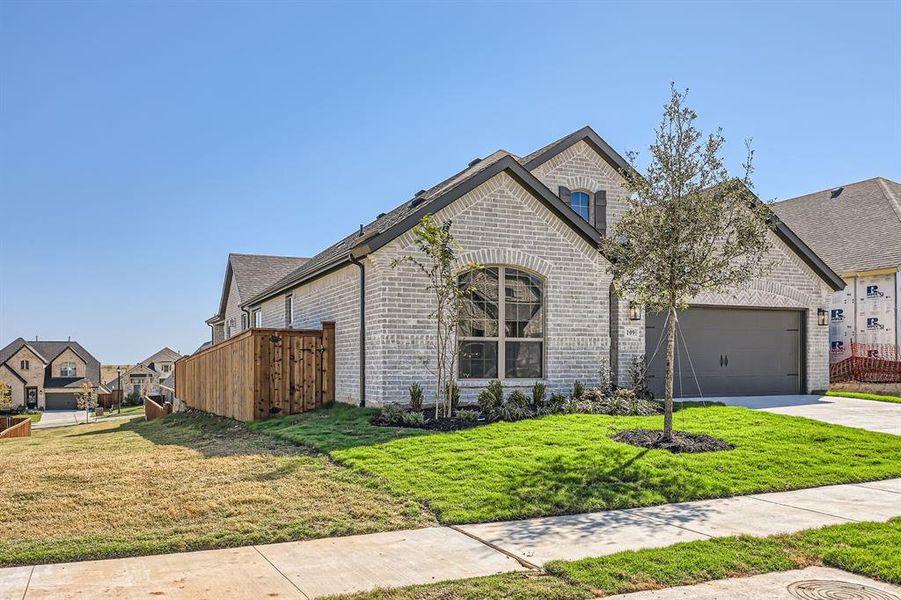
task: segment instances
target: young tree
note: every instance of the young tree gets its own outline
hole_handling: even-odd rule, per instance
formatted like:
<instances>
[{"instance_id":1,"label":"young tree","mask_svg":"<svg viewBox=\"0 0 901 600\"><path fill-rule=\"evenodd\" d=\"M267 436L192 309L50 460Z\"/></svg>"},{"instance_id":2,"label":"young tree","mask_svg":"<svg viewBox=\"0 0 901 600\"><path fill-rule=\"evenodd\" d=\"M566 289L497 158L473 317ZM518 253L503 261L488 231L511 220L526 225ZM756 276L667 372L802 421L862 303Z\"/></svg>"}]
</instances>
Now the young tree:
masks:
<instances>
[{"instance_id":1,"label":"young tree","mask_svg":"<svg viewBox=\"0 0 901 600\"><path fill-rule=\"evenodd\" d=\"M679 92L674 85L653 143L650 147L650 161L643 174L638 171L636 152L628 155L632 170L622 172L629 195L627 212L613 227L604 247L613 264L615 286L621 295L629 296L648 310L668 313L666 356L664 440L672 440L673 368L677 328L677 310L685 309L690 299L702 292L725 290L766 274L774 265L766 258L770 247L770 210L753 195L751 180L753 152L747 142L748 153L741 178L730 177L720 154L725 140L720 129L706 137L695 127L696 113L685 104L687 91Z\"/></svg>"},{"instance_id":2,"label":"young tree","mask_svg":"<svg viewBox=\"0 0 901 600\"><path fill-rule=\"evenodd\" d=\"M430 315L435 321L435 373L436 395L435 417L451 416L455 391L454 383L459 346L457 336L461 316L471 290L461 287L458 282L458 274L462 271L481 268L477 263L457 264L457 255L462 248L451 235L452 222L448 220L442 224L436 223L431 215L425 215L413 231L416 236L416 244L419 256L408 255L392 261L392 268L404 263L412 263L428 278L427 288L434 299L434 308Z\"/></svg>"},{"instance_id":3,"label":"young tree","mask_svg":"<svg viewBox=\"0 0 901 600\"><path fill-rule=\"evenodd\" d=\"M89 423L89 411L95 408L96 404L96 393L94 388L90 382L85 381L81 385L79 391L75 393L78 408L85 411L85 423Z\"/></svg>"},{"instance_id":4,"label":"young tree","mask_svg":"<svg viewBox=\"0 0 901 600\"><path fill-rule=\"evenodd\" d=\"M0 381L0 410L7 411L13 408L11 393L11 391L7 383Z\"/></svg>"}]
</instances>

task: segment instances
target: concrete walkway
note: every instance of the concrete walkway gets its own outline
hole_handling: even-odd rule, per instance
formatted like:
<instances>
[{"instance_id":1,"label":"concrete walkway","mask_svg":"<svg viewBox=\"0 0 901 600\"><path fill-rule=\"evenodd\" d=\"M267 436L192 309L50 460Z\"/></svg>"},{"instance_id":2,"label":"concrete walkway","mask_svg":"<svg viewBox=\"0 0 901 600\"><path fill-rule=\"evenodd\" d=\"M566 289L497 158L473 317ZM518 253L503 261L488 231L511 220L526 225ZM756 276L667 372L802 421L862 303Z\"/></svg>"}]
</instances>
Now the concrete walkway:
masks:
<instances>
[{"instance_id":1,"label":"concrete walkway","mask_svg":"<svg viewBox=\"0 0 901 600\"><path fill-rule=\"evenodd\" d=\"M54 410L44 412L40 422L32 424L32 429L46 429L71 426L85 423L85 415L83 410ZM135 414L123 415L118 415L112 413L102 417L96 417L92 415L90 419L90 424L113 420L130 419L139 416Z\"/></svg>"},{"instance_id":2,"label":"concrete walkway","mask_svg":"<svg viewBox=\"0 0 901 600\"><path fill-rule=\"evenodd\" d=\"M575 559L633 549L665 546L678 542L739 534L768 535L851 521L882 520L901 514L901 479L883 481L588 514L452 527L441 527L190 553L0 569L0 600L99 598L133 599L159 595L168 599L271 598L308 599L324 595L479 576L537 567L552 559Z\"/></svg>"},{"instance_id":3,"label":"concrete walkway","mask_svg":"<svg viewBox=\"0 0 901 600\"><path fill-rule=\"evenodd\" d=\"M695 585L611 596L606 600L757 600L764 598L771 600L795 600L799 598L853 598L879 600L888 600L898 598L901 591L899 587L836 569L821 567L811 567L803 569L759 575L750 577L719 580ZM790 589L800 591L800 596L792 594Z\"/></svg>"},{"instance_id":4,"label":"concrete walkway","mask_svg":"<svg viewBox=\"0 0 901 600\"><path fill-rule=\"evenodd\" d=\"M887 433L901 436L901 404L896 403L849 398L815 395L793 395L789 396L710 397L703 400L717 402L732 406L741 406L764 411L819 420L829 423ZM699 398L685 398L684 400L702 400Z\"/></svg>"}]
</instances>

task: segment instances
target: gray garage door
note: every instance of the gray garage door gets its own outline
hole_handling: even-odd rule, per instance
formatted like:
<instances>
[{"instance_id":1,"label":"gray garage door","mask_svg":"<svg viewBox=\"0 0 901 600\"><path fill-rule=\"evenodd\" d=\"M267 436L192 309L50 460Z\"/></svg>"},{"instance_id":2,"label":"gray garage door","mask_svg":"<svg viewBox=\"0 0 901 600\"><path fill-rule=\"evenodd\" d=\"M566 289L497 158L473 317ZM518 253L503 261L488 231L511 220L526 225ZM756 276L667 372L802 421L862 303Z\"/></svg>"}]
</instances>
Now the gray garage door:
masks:
<instances>
[{"instance_id":1,"label":"gray garage door","mask_svg":"<svg viewBox=\"0 0 901 600\"><path fill-rule=\"evenodd\" d=\"M687 397L783 394L795 394L801 391L801 311L704 308L696 307L680 313L678 323L682 339L677 335L677 350L674 381L674 395ZM657 397L663 397L666 351L664 338L648 368L649 385ZM646 353L650 360L664 331L665 314L648 314L646 322Z\"/></svg>"},{"instance_id":2,"label":"gray garage door","mask_svg":"<svg viewBox=\"0 0 901 600\"><path fill-rule=\"evenodd\" d=\"M77 402L75 393L48 393L45 398L46 402L46 409L50 410L77 409Z\"/></svg>"}]
</instances>

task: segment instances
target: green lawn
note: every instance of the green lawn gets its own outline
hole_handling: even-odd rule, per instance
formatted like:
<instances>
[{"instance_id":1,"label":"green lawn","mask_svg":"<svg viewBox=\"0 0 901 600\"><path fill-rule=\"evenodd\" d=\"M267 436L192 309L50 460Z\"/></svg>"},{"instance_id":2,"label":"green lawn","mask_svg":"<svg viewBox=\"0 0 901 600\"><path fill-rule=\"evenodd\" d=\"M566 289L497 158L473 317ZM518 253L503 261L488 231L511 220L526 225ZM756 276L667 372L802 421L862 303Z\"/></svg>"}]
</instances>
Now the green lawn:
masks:
<instances>
[{"instance_id":1,"label":"green lawn","mask_svg":"<svg viewBox=\"0 0 901 600\"><path fill-rule=\"evenodd\" d=\"M565 415L485 426L452 433L428 434L422 431L375 427L368 423L369 412L341 405L312 415L273 420L253 425L255 429L325 450L343 464L381 477L395 493L412 496L427 505L443 523L465 523L595 511L888 478L901 476L901 437L827 424L816 421L734 407L690 408L676 413L675 424L678 429L715 435L735 445L732 451L680 455L658 450L648 450L612 441L610 435L631 427L662 427L662 417L614 417L599 415Z\"/></svg>"},{"instance_id":2,"label":"green lawn","mask_svg":"<svg viewBox=\"0 0 901 600\"><path fill-rule=\"evenodd\" d=\"M103 419L111 417L124 416L143 416L144 412L144 408L142 405L122 407L120 413L114 408L105 410L103 417L96 417L99 419Z\"/></svg>"},{"instance_id":3,"label":"green lawn","mask_svg":"<svg viewBox=\"0 0 901 600\"><path fill-rule=\"evenodd\" d=\"M853 398L878 401L896 403L901 403L901 397L897 396L876 394L859 392L833 391L827 391L824 395L839 397Z\"/></svg>"},{"instance_id":4,"label":"green lawn","mask_svg":"<svg viewBox=\"0 0 901 600\"><path fill-rule=\"evenodd\" d=\"M185 413L152 421L107 419L93 424L34 431L31 437L0 441L0 471L6 484L0 486L0 566L6 566L172 552L421 527L435 524L434 518L416 501L388 492L376 479L334 464L327 456L250 431L234 421Z\"/></svg>"},{"instance_id":5,"label":"green lawn","mask_svg":"<svg viewBox=\"0 0 901 600\"><path fill-rule=\"evenodd\" d=\"M747 576L823 564L901 585L901 517L886 523L850 523L769 538L729 537L683 543L663 548L621 552L603 557L572 561L556 561L546 565L547 574L516 573L340 596L332 600L512 600L569 600L694 584L718 579Z\"/></svg>"}]
</instances>

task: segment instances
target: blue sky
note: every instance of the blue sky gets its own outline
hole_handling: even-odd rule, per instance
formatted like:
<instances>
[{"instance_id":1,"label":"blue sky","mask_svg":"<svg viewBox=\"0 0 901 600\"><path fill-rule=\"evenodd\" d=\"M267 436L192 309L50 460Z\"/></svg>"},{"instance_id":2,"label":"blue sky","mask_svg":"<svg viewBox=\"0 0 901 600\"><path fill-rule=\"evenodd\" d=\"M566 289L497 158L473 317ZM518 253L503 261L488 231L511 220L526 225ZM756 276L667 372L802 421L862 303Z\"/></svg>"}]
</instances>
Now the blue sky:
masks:
<instances>
[{"instance_id":1,"label":"blue sky","mask_svg":"<svg viewBox=\"0 0 901 600\"><path fill-rule=\"evenodd\" d=\"M0 245L0 345L14 338L78 339L103 362L134 362L167 345L188 353L210 336L204 320L216 311L228 251L310 256L358 226L499 147L523 155L588 123L618 151L646 150L672 80L689 90L703 128L724 127L730 167L739 168L745 138L753 138L757 154L756 185L762 198L784 198L876 176L901 177L901 2L797 3L555 3L19 2L0 2Z\"/></svg>"}]
</instances>

